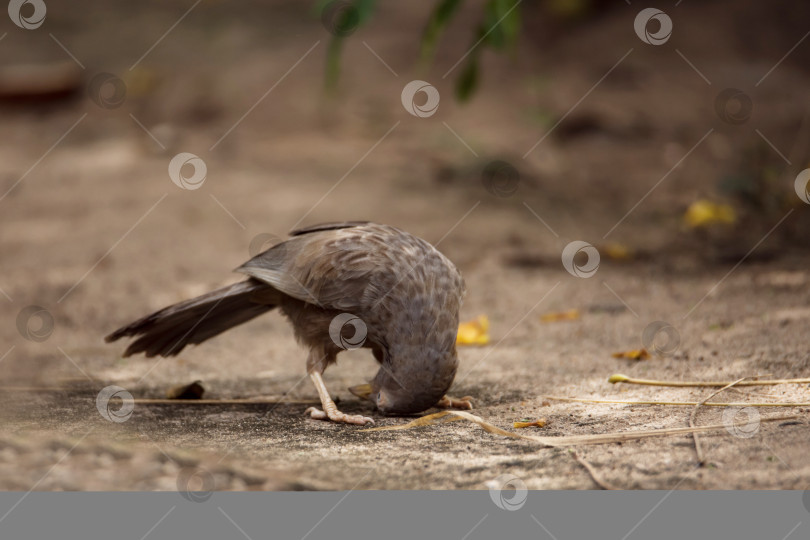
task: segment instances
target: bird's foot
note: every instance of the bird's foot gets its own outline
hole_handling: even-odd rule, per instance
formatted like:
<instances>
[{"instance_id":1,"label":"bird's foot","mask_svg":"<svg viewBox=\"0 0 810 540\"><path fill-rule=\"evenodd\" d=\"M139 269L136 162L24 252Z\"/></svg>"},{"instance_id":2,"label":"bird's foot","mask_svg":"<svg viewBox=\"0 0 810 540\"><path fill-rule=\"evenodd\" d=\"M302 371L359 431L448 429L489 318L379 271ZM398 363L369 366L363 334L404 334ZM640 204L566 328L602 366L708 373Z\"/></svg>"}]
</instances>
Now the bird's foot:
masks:
<instances>
[{"instance_id":1,"label":"bird's foot","mask_svg":"<svg viewBox=\"0 0 810 540\"><path fill-rule=\"evenodd\" d=\"M371 424L375 423L372 418L359 415L348 415L336 409L330 410L328 407L325 412L315 407L310 407L304 412L310 414L311 418L321 420L329 420L334 422L360 425Z\"/></svg>"},{"instance_id":2,"label":"bird's foot","mask_svg":"<svg viewBox=\"0 0 810 540\"><path fill-rule=\"evenodd\" d=\"M360 425L373 424L374 419L360 415L348 415L339 411L333 400L331 398L323 382L320 371L312 371L310 376L319 394L323 408L323 411L312 406L305 411L310 414L311 418L321 420L330 420L334 422Z\"/></svg>"},{"instance_id":3,"label":"bird's foot","mask_svg":"<svg viewBox=\"0 0 810 540\"><path fill-rule=\"evenodd\" d=\"M455 398L448 396L443 396L435 406L438 408L443 408L447 409L452 408L469 410L473 409L472 396L467 396L460 398Z\"/></svg>"}]
</instances>

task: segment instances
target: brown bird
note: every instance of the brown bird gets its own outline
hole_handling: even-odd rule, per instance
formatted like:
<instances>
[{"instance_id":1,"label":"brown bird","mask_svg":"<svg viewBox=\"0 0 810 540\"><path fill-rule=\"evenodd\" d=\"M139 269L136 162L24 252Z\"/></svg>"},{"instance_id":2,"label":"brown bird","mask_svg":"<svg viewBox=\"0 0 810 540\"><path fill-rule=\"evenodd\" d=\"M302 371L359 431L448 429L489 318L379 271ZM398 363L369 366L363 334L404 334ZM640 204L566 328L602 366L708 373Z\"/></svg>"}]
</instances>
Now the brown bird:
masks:
<instances>
[{"instance_id":1,"label":"brown bird","mask_svg":"<svg viewBox=\"0 0 810 540\"><path fill-rule=\"evenodd\" d=\"M347 222L316 225L289 233L293 237L266 250L235 270L250 276L246 280L162 309L119 329L104 338L108 343L125 336L138 338L127 347L124 356L142 352L148 357L177 355L186 345L197 344L277 307L291 321L297 339L310 349L306 369L318 392L324 410L306 409L312 418L355 424L373 423L372 418L339 412L320 376L342 350L361 347L370 348L381 367L371 383L350 389L355 395L371 400L383 414L413 414L435 406L472 408L468 397L457 400L444 396L454 379L458 363L455 343L464 288L463 278L452 262L429 243L392 226L363 222Z\"/></svg>"}]
</instances>

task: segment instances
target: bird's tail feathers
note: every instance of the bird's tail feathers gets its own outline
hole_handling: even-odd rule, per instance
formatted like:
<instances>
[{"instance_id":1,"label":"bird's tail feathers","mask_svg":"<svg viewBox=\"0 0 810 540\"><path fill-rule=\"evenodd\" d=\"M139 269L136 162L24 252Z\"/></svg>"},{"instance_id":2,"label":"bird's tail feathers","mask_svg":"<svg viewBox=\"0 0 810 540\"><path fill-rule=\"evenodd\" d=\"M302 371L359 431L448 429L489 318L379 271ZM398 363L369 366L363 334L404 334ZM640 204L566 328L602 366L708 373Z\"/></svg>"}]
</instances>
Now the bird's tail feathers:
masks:
<instances>
[{"instance_id":1,"label":"bird's tail feathers","mask_svg":"<svg viewBox=\"0 0 810 540\"><path fill-rule=\"evenodd\" d=\"M167 307L140 319L113 332L104 338L108 343L124 337L138 337L126 349L124 356L128 356L142 352L148 357L178 355L186 345L201 343L231 328L248 321L274 308L278 300L278 292L260 281L253 279L249 279Z\"/></svg>"}]
</instances>

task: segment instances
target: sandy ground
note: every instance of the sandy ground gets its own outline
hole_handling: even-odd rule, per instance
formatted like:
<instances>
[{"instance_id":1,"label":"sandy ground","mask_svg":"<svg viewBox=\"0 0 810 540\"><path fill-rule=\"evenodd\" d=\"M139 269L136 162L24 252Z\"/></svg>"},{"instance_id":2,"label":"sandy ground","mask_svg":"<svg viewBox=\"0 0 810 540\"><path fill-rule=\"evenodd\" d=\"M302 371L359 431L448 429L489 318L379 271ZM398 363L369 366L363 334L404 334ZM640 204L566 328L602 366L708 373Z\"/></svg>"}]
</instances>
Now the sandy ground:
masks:
<instances>
[{"instance_id":1,"label":"sandy ground","mask_svg":"<svg viewBox=\"0 0 810 540\"><path fill-rule=\"evenodd\" d=\"M102 71L120 75L128 92L122 106L104 109L87 97L35 107L13 104L0 109L0 251L0 381L0 489L479 489L503 473L517 476L531 489L596 488L593 479L568 451L492 435L465 421L403 431L373 432L311 420L302 412L317 395L304 374L305 351L296 344L284 319L272 313L172 359L119 358L124 345L104 345L102 337L116 327L157 308L238 279L230 270L249 258L266 234L281 238L295 225L358 218L393 223L438 245L462 270L469 288L461 318L490 317L491 344L464 348L453 394L473 396L477 414L503 429L524 418L546 418L548 425L526 433L559 436L687 426L691 407L606 405L562 402L548 396L635 400L701 401L715 390L610 385L610 374L665 380L734 380L749 376L806 377L810 371L810 256L806 249L810 210L793 193L793 179L807 164L804 92L810 46L806 42L770 71L805 32L799 17L757 6L730 12L730 2L686 3L671 13L677 31L664 47L646 46L632 31L636 8L618 8L556 34L532 22L514 59L485 54L482 87L469 105L452 100L453 75L441 78L469 47L473 8L452 26L430 73L413 71L423 14L388 4L346 44L339 94L328 98L321 91L327 33L306 7L295 2L255 3L236 12L221 2L203 2L140 61L135 63L191 5L176 1L129 13L100 2L87 2L97 19L49 5L47 27L27 32L3 21L0 62L70 61L59 42L82 64L85 80ZM700 436L707 466L698 467L694 441L685 435L577 449L604 481L628 489L809 488L808 407L760 410L761 417L795 413L797 420L755 423L749 433L725 429ZM290 403L230 405L137 405L126 422L105 421L95 406L99 390L114 383L138 398L161 398L171 386L201 380L209 398L281 397ZM373 415L379 425L402 424L412 419L382 417L345 389L370 378L377 369L367 350L346 352L324 378L345 411ZM681 218L688 204L701 196L732 202L739 213L736 225L698 232L687 230ZM642 347L642 331L655 321L667 321L678 335L676 351L641 361L611 358L611 353ZM401 87L416 77L433 82L442 96L439 110L430 118L411 117L400 104ZM572 240L590 241L602 254L599 270L590 278L573 277L561 265L561 251ZM170 181L167 164L178 152L192 152L206 162L207 176L199 190L182 190ZM720 401L810 402L807 384L725 391ZM715 111L715 97L726 87L743 88L755 107L740 126L724 122ZM481 170L494 159L506 160L521 174L515 193L497 197L483 187ZM701 408L697 424L728 424L720 408ZM721 190L727 179L756 179L744 196ZM573 309L581 313L579 320L545 323L542 314ZM43 306L54 325L19 314L30 305ZM610 242L632 249L629 259L610 258Z\"/></svg>"}]
</instances>

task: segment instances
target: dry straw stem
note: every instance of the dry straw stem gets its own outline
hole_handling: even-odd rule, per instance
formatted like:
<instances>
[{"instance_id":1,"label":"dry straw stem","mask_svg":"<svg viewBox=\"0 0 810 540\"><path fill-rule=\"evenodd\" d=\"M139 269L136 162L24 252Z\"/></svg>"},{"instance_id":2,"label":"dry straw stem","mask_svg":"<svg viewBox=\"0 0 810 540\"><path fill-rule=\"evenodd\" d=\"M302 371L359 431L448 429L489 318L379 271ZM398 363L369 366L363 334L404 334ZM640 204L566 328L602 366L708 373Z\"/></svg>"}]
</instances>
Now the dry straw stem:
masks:
<instances>
[{"instance_id":1,"label":"dry straw stem","mask_svg":"<svg viewBox=\"0 0 810 540\"><path fill-rule=\"evenodd\" d=\"M136 399L132 401L137 405L162 405L166 404L171 405L241 405L246 404L250 405L273 404L319 404L320 400L304 399L226 399Z\"/></svg>"},{"instance_id":2,"label":"dry straw stem","mask_svg":"<svg viewBox=\"0 0 810 540\"><path fill-rule=\"evenodd\" d=\"M504 430L490 423L475 415L462 411L444 411L421 417L404 425L384 426L360 430L365 432L376 431L386 431L410 429L416 427L434 425L449 421L465 420L475 423L487 432L505 437L529 440L540 444L546 447L560 447L614 443L646 438L711 431L725 430L726 426L722 424L694 427L687 427L646 430L590 435L580 435L556 437L542 437L515 433ZM793 420L800 417L792 415L762 418L760 422L767 422Z\"/></svg>"},{"instance_id":3,"label":"dry straw stem","mask_svg":"<svg viewBox=\"0 0 810 540\"><path fill-rule=\"evenodd\" d=\"M51 392L70 391L70 388L60 387L49 387L19 386L0 386L0 392L26 392L30 393L37 392Z\"/></svg>"},{"instance_id":4,"label":"dry straw stem","mask_svg":"<svg viewBox=\"0 0 810 540\"><path fill-rule=\"evenodd\" d=\"M655 386L680 387L725 387L731 385L734 381L663 381L632 378L622 374L614 374L607 381L614 384L621 383ZM763 386L787 384L805 384L810 383L810 378L799 378L795 379L754 380L736 381L733 386Z\"/></svg>"},{"instance_id":5,"label":"dry straw stem","mask_svg":"<svg viewBox=\"0 0 810 540\"><path fill-rule=\"evenodd\" d=\"M692 406L700 404L704 406L723 407L810 407L810 402L782 402L772 403L754 402L750 403L746 402L728 402L724 403L714 402L710 403L692 402L656 401L645 401L641 400L637 401L621 400L605 400L578 398L574 398L559 396L545 396L546 398L559 401L584 403L607 404L644 405Z\"/></svg>"},{"instance_id":6,"label":"dry straw stem","mask_svg":"<svg viewBox=\"0 0 810 540\"><path fill-rule=\"evenodd\" d=\"M135 398L132 402L139 405L236 405L250 404L252 405L267 404L318 404L321 402L316 399L292 399L270 398L228 399L169 399L165 398L159 399ZM65 387L44 387L0 386L0 392L49 392L72 391L73 389Z\"/></svg>"},{"instance_id":7,"label":"dry straw stem","mask_svg":"<svg viewBox=\"0 0 810 540\"><path fill-rule=\"evenodd\" d=\"M712 393L702 401L696 404L690 415L689 422L689 427L694 427L694 423L697 412L701 405L703 405L711 399L723 391L741 383L745 381L746 378L742 378L730 383ZM700 442L698 432L693 432L692 434L695 446L696 453L700 467L705 464L705 459Z\"/></svg>"},{"instance_id":8,"label":"dry straw stem","mask_svg":"<svg viewBox=\"0 0 810 540\"><path fill-rule=\"evenodd\" d=\"M265 404L318 404L321 402L316 399L293 399L271 398L224 399L173 399L163 398L157 399L135 398L132 403L142 405L237 405L250 404L254 405ZM13 386L0 386L0 392L50 392L71 391L75 389L65 387L35 387Z\"/></svg>"}]
</instances>

